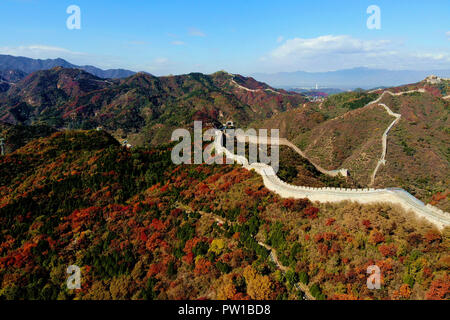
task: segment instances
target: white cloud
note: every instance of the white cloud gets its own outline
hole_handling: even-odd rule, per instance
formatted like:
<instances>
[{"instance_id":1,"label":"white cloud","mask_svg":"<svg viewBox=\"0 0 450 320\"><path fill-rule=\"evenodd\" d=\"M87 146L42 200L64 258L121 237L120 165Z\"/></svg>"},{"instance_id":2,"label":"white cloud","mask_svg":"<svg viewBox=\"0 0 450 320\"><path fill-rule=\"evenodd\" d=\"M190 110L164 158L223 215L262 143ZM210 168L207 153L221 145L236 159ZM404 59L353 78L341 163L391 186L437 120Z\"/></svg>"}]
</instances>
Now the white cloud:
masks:
<instances>
[{"instance_id":1,"label":"white cloud","mask_svg":"<svg viewBox=\"0 0 450 320\"><path fill-rule=\"evenodd\" d=\"M450 55L446 53L415 53L411 56L421 59L419 58L423 58L430 59L439 61L441 60L446 61L444 60L449 60Z\"/></svg>"},{"instance_id":2,"label":"white cloud","mask_svg":"<svg viewBox=\"0 0 450 320\"><path fill-rule=\"evenodd\" d=\"M170 42L174 45L181 46L179 45L184 45L185 43L185 42L177 40L175 41Z\"/></svg>"},{"instance_id":3,"label":"white cloud","mask_svg":"<svg viewBox=\"0 0 450 320\"><path fill-rule=\"evenodd\" d=\"M283 36L279 36L277 39L277 42L280 43L284 40L284 37Z\"/></svg>"},{"instance_id":4,"label":"white cloud","mask_svg":"<svg viewBox=\"0 0 450 320\"><path fill-rule=\"evenodd\" d=\"M446 34L447 37L450 41L450 31L447 31Z\"/></svg>"},{"instance_id":5,"label":"white cloud","mask_svg":"<svg viewBox=\"0 0 450 320\"><path fill-rule=\"evenodd\" d=\"M272 53L272 57L282 58L290 56L307 56L320 53L320 54L327 53L343 54L379 51L384 50L391 41L385 40L361 40L345 35L336 36L330 35L326 35L316 38L308 39L296 38L287 40L284 44L277 48Z\"/></svg>"},{"instance_id":6,"label":"white cloud","mask_svg":"<svg viewBox=\"0 0 450 320\"><path fill-rule=\"evenodd\" d=\"M189 31L189 35L191 36L202 37L206 37L206 34L200 30L196 28L190 28Z\"/></svg>"},{"instance_id":7,"label":"white cloud","mask_svg":"<svg viewBox=\"0 0 450 320\"><path fill-rule=\"evenodd\" d=\"M398 69L407 68L415 69L450 68L450 52L443 51L417 52L412 53L405 50L403 44L387 40L370 40L360 39L347 35L324 35L316 38L299 38L287 39L283 43L260 59L261 69L271 72L284 71L326 71L365 66L372 68Z\"/></svg>"}]
</instances>

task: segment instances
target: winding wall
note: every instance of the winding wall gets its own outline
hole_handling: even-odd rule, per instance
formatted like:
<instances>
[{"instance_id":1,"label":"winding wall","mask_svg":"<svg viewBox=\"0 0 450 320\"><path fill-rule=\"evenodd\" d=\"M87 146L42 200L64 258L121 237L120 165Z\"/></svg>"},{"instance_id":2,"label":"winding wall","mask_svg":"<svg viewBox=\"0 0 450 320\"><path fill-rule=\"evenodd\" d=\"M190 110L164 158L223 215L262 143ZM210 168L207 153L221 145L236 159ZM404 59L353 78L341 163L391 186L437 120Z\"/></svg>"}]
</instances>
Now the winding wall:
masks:
<instances>
[{"instance_id":1,"label":"winding wall","mask_svg":"<svg viewBox=\"0 0 450 320\"><path fill-rule=\"evenodd\" d=\"M295 199L307 198L312 201L329 202L339 202L347 200L353 201L364 204L369 203L373 203L386 202L400 205L407 211L411 210L419 217L423 218L435 225L440 229L450 225L450 214L430 205L426 205L404 190L399 188L379 189L371 189L373 188L361 189L327 188L316 188L290 185L278 178L273 169L268 165L260 163L253 163L250 165L245 157L233 154L222 145L222 131L216 130L215 149L218 154L224 154L229 158L234 160L248 170L254 170L263 177L264 184L268 189L284 198L297 198Z\"/></svg>"},{"instance_id":2,"label":"winding wall","mask_svg":"<svg viewBox=\"0 0 450 320\"><path fill-rule=\"evenodd\" d=\"M387 113L392 116L396 118L389 126L385 131L382 136L382 153L381 157L376 166L371 176L370 186L374 186L373 185L375 181L375 178L380 166L386 164L387 142L387 136L389 132L394 125L398 123L401 117L401 114L394 113L387 105L378 102L383 98L385 94L389 94L393 96L397 96L409 93L418 92L423 93L426 91L423 89L416 89L418 90L413 90L396 93L392 93L391 91L385 91L375 100L366 104L368 105L376 103L384 108L387 112Z\"/></svg>"}]
</instances>

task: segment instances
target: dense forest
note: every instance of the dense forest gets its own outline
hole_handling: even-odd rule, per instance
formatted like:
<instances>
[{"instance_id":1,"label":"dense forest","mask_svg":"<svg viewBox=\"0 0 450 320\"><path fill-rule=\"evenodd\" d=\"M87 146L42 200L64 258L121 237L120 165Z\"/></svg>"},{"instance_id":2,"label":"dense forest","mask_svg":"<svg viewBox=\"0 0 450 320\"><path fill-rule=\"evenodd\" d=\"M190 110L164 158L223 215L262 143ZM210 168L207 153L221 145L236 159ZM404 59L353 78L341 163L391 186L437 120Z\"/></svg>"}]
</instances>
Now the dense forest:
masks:
<instances>
[{"instance_id":1,"label":"dense forest","mask_svg":"<svg viewBox=\"0 0 450 320\"><path fill-rule=\"evenodd\" d=\"M303 299L303 294L294 284L299 283L316 299L449 299L450 232L448 228L440 231L396 207L385 204L363 206L356 203L324 204L301 200L283 199L267 190L259 176L236 165L174 165L170 159L171 145L155 147L127 149L104 131L65 131L35 140L0 159L0 299ZM69 290L66 285L67 276L66 269L70 264L81 267L81 290ZM375 264L381 268L381 290L368 290L366 268ZM270 257L270 247L275 251L283 269ZM318 177L315 181L320 184L339 183ZM294 176L299 179L303 171L299 169Z\"/></svg>"}]
</instances>

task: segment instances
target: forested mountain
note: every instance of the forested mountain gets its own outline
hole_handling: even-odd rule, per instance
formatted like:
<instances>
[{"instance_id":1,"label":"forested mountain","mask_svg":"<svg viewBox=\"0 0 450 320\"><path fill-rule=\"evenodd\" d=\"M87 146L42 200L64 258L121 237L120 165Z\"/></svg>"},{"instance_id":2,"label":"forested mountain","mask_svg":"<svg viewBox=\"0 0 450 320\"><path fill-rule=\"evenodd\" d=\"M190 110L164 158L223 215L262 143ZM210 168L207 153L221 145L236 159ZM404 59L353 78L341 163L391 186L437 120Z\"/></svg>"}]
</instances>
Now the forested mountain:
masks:
<instances>
[{"instance_id":1,"label":"forested mountain","mask_svg":"<svg viewBox=\"0 0 450 320\"><path fill-rule=\"evenodd\" d=\"M303 186L359 188L366 187L381 153L381 136L394 119L392 113L402 115L388 135L386 162L375 178L374 187L403 187L421 199L448 210L449 152L448 81L426 82L388 89L394 93L421 89L402 95L385 95L375 104L382 91L355 91L332 95L321 101L310 101L304 95L275 89L254 79L223 72L160 77L139 73L124 79L103 79L79 69L57 67L26 75L10 72L2 76L7 86L0 96L0 137L5 139L6 155L0 158L0 299L303 299L303 292L309 299L448 299L449 229L440 230L393 205L383 204L368 205L346 202L331 204L281 198L265 188L261 177L236 165L174 165L170 157L173 145L167 144L174 128L191 128L193 120L202 120L205 126L214 126L232 119L238 127L274 128L304 151L310 160L328 169L348 168L350 177L330 177L321 173L307 160L285 146L281 147L279 177L287 182ZM72 291L66 288L66 268L70 265L80 266L82 271L82 290ZM374 264L381 268L383 276L381 290L368 290L366 285L367 267ZM130 149L121 145L121 139L128 139L135 147ZM377 103L383 103L391 109L391 113ZM74 130L100 127L104 130Z\"/></svg>"},{"instance_id":2,"label":"forested mountain","mask_svg":"<svg viewBox=\"0 0 450 320\"><path fill-rule=\"evenodd\" d=\"M292 286L298 282L315 299L448 299L449 228L441 232L397 208L386 205L360 205L353 203L323 204L302 200L282 199L268 191L257 174L233 165L174 165L170 158L171 146L127 149L104 131L65 131L35 140L0 159L0 299L300 299L303 295ZM383 273L381 290L368 290L366 283L366 268L376 263ZM66 284L68 265L80 266L82 277L81 290L68 290ZM268 246L274 249L280 265L274 264L269 255ZM306 179L314 178L314 171L302 171Z\"/></svg>"},{"instance_id":3,"label":"forested mountain","mask_svg":"<svg viewBox=\"0 0 450 320\"><path fill-rule=\"evenodd\" d=\"M23 79L26 75L27 74L23 72L18 70L0 70L0 93L2 92L6 92L13 84Z\"/></svg>"},{"instance_id":4,"label":"forested mountain","mask_svg":"<svg viewBox=\"0 0 450 320\"><path fill-rule=\"evenodd\" d=\"M6 123L0 122L0 138L4 138L4 150L6 154L10 153L16 150L25 145L31 141L41 137L46 137L56 132L55 129L46 125L39 125L39 124L31 126L21 125L13 125Z\"/></svg>"},{"instance_id":5,"label":"forested mountain","mask_svg":"<svg viewBox=\"0 0 450 320\"><path fill-rule=\"evenodd\" d=\"M0 95L0 120L13 124L30 124L41 122L57 128L75 128L90 129L101 126L120 137L126 138L134 144L151 143L155 144L168 142L174 128L192 126L193 120L201 120L208 126L231 120L238 125L243 126L254 120L263 119L280 112L296 108L307 100L302 95L282 90L276 90L253 79L221 72L208 75L198 73L176 76L156 77L142 72L121 80L104 80L78 69L66 69L58 67L50 70L37 71L19 82Z\"/></svg>"}]
</instances>

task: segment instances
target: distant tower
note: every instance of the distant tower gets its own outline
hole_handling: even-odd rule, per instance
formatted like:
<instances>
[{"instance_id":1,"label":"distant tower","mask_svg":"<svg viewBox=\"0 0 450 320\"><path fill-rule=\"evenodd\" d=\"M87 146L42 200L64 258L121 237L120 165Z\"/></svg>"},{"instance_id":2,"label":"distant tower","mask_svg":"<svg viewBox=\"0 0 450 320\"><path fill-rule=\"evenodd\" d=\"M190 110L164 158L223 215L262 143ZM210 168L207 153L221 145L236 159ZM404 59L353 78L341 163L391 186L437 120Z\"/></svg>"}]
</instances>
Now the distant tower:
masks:
<instances>
[{"instance_id":1,"label":"distant tower","mask_svg":"<svg viewBox=\"0 0 450 320\"><path fill-rule=\"evenodd\" d=\"M0 138L1 155L3 156L4 154L4 138Z\"/></svg>"},{"instance_id":2,"label":"distant tower","mask_svg":"<svg viewBox=\"0 0 450 320\"><path fill-rule=\"evenodd\" d=\"M316 82L316 86L315 89L318 90L318 84Z\"/></svg>"}]
</instances>

